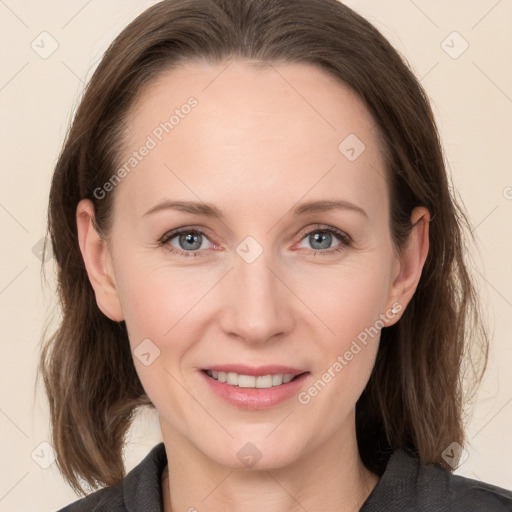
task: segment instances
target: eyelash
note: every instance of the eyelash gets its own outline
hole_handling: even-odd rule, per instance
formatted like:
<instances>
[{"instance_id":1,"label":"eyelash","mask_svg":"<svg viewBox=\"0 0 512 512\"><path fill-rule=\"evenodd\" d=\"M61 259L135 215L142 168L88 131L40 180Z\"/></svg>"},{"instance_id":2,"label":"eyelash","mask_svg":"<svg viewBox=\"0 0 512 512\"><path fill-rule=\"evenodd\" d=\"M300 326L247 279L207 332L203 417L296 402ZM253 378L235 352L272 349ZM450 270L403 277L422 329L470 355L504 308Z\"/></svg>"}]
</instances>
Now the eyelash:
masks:
<instances>
[{"instance_id":1,"label":"eyelash","mask_svg":"<svg viewBox=\"0 0 512 512\"><path fill-rule=\"evenodd\" d=\"M321 250L310 249L314 251L313 256L315 256L319 253L322 255L330 255L342 251L347 247L351 246L352 242L351 237L342 231L332 227L325 227L321 225L316 225L314 228L304 234L300 239L300 241L313 233L318 232L327 233L335 235L341 242L339 245L329 249ZM169 251L180 256L189 257L196 257L201 255L202 250L186 251L170 246L169 241L183 233L192 234L198 234L203 236L209 240L206 234L203 230L195 228L179 228L163 235L158 242L159 246L165 247Z\"/></svg>"}]
</instances>

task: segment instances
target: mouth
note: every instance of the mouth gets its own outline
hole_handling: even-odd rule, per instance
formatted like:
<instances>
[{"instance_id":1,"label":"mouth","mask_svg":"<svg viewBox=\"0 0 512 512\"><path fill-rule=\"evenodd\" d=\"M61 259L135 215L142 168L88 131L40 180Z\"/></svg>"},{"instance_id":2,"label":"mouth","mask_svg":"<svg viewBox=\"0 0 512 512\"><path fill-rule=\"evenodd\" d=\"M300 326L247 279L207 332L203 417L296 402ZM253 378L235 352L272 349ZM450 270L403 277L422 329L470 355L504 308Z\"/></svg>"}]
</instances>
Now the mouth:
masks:
<instances>
[{"instance_id":1,"label":"mouth","mask_svg":"<svg viewBox=\"0 0 512 512\"><path fill-rule=\"evenodd\" d=\"M277 365L266 365L255 367L238 364L223 364L209 367L198 371L207 387L212 393L222 400L235 407L247 410L262 410L271 408L292 399L312 379L312 374L308 371L287 366Z\"/></svg>"},{"instance_id":2,"label":"mouth","mask_svg":"<svg viewBox=\"0 0 512 512\"><path fill-rule=\"evenodd\" d=\"M203 369L202 372L212 379L230 386L241 388L266 389L283 386L310 372L278 373L268 373L264 375L252 375L228 371L223 371L207 369Z\"/></svg>"}]
</instances>

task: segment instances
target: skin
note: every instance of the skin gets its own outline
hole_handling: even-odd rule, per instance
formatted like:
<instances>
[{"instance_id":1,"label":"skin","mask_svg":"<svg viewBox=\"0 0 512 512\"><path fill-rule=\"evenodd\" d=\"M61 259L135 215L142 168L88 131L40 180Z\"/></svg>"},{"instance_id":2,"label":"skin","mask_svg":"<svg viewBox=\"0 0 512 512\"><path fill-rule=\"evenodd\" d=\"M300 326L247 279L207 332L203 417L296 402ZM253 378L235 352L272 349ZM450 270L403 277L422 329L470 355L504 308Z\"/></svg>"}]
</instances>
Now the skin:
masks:
<instances>
[{"instance_id":1,"label":"skin","mask_svg":"<svg viewBox=\"0 0 512 512\"><path fill-rule=\"evenodd\" d=\"M230 510L286 512L295 511L358 510L379 479L361 463L356 443L355 404L370 377L378 347L378 334L306 405L294 397L270 409L250 412L226 403L211 392L197 371L220 363L287 364L311 372L302 390L307 390L348 349L359 334L386 314L385 327L398 321L416 289L427 253L429 212L420 206L412 212L413 227L408 243L399 253L393 249L389 227L389 198L382 150L374 120L357 96L325 72L307 64L281 64L258 69L246 61L233 59L217 65L196 61L163 74L141 94L128 120L129 132L120 161L124 161L169 114L193 95L199 103L116 187L112 230L104 241L91 225L95 210L89 200L81 200L76 211L81 252L101 311L115 321L126 320L132 351L146 338L159 348L161 355L148 366L133 358L142 384L157 409L168 459L169 479L163 483L171 498L165 510L224 511L228 502ZM167 232L180 227L202 228L207 233L195 258L172 253L172 249L188 250L176 237L162 246L157 241ZM143 215L162 200L201 201L215 205L223 214L223 220L169 209ZM348 208L293 215L296 204L315 200L345 200L365 210L366 216ZM337 228L353 239L347 246L334 234L328 249L341 246L342 251L327 253L308 235L329 227ZM355 161L349 161L337 146L350 134L356 134L367 148ZM235 250L248 235L254 238L264 251L253 263L247 263ZM261 452L261 459L250 469L239 460L236 453L249 441ZM399 314L389 313L394 304L399 304Z\"/></svg>"}]
</instances>

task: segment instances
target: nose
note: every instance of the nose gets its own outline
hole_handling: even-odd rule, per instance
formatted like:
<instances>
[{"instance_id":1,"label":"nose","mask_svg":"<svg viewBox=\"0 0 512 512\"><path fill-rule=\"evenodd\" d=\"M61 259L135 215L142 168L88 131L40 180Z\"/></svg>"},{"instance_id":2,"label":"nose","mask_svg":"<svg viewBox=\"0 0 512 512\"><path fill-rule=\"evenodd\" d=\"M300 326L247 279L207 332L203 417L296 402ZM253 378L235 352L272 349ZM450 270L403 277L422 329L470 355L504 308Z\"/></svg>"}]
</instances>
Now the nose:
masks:
<instances>
[{"instance_id":1,"label":"nose","mask_svg":"<svg viewBox=\"0 0 512 512\"><path fill-rule=\"evenodd\" d=\"M237 255L234 262L234 267L225 280L222 292L225 298L221 312L220 324L223 331L230 336L238 337L247 343L256 344L280 337L292 330L294 323L294 317L292 309L292 295L283 282L278 270L273 262L269 251L265 251L254 261L249 263Z\"/></svg>"}]
</instances>

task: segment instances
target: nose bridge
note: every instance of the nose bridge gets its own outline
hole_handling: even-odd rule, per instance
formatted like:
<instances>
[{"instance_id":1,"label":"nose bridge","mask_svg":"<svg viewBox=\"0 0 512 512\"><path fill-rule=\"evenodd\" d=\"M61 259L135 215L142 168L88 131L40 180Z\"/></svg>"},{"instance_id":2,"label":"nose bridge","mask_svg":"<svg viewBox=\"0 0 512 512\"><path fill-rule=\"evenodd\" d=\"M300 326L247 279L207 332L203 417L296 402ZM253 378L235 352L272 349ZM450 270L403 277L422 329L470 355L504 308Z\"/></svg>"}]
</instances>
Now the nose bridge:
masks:
<instances>
[{"instance_id":1,"label":"nose bridge","mask_svg":"<svg viewBox=\"0 0 512 512\"><path fill-rule=\"evenodd\" d=\"M271 269L273 265L271 248L264 250L252 240L245 240L238 246L234 261L234 269L230 274L229 295L223 317L223 330L229 334L235 334L249 342L262 342L277 334L285 332L291 328L292 322L292 316L289 307L289 301L284 300L282 284Z\"/></svg>"}]
</instances>

